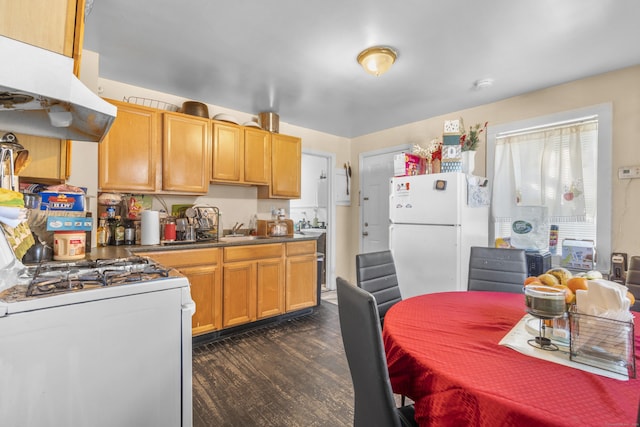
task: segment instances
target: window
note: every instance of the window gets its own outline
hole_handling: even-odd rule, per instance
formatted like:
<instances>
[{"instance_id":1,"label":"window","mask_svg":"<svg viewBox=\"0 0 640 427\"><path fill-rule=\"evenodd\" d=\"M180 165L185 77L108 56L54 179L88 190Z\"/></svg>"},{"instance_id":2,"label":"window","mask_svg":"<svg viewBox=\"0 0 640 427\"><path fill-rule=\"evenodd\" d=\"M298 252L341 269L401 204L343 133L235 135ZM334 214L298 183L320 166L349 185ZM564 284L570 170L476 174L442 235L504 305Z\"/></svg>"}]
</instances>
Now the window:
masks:
<instances>
[{"instance_id":1,"label":"window","mask_svg":"<svg viewBox=\"0 0 640 427\"><path fill-rule=\"evenodd\" d=\"M490 227L491 239L510 236L514 212L521 206L544 206L548 214L549 223L559 225L558 255L564 238L592 240L596 243L597 255L596 268L604 272L609 271L611 243L611 105L602 105L488 128L487 165L487 176L492 177L492 201Z\"/></svg>"}]
</instances>

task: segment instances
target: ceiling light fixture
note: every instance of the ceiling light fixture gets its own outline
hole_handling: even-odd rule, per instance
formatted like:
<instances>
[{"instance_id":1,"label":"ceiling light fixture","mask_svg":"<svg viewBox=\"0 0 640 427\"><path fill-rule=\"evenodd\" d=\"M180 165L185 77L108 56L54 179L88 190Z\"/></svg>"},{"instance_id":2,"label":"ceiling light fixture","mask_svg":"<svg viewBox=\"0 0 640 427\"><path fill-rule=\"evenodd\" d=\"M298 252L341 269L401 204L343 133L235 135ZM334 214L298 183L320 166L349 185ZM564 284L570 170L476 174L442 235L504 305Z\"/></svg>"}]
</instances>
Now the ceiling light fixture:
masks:
<instances>
[{"instance_id":1,"label":"ceiling light fixture","mask_svg":"<svg viewBox=\"0 0 640 427\"><path fill-rule=\"evenodd\" d=\"M390 47L380 46L374 46L364 50L358 55L357 60L367 73L378 76L388 71L397 58L397 52Z\"/></svg>"}]
</instances>

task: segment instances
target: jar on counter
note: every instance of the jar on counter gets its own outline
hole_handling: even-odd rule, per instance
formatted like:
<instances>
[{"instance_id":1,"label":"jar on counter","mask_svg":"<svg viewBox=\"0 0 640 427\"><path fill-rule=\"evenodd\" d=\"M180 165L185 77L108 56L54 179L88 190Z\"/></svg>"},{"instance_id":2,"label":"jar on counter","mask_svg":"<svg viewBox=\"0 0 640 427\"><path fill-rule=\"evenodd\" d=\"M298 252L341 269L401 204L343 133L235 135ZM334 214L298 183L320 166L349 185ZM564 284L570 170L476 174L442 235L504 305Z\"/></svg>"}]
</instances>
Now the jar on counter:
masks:
<instances>
[{"instance_id":1,"label":"jar on counter","mask_svg":"<svg viewBox=\"0 0 640 427\"><path fill-rule=\"evenodd\" d=\"M286 222L282 221L275 221L271 224L270 231L270 235L273 236L286 236L287 234L287 226Z\"/></svg>"},{"instance_id":2,"label":"jar on counter","mask_svg":"<svg viewBox=\"0 0 640 427\"><path fill-rule=\"evenodd\" d=\"M167 216L165 220L164 227L164 240L167 241L175 241L176 239L176 218L172 216Z\"/></svg>"},{"instance_id":3,"label":"jar on counter","mask_svg":"<svg viewBox=\"0 0 640 427\"><path fill-rule=\"evenodd\" d=\"M54 252L53 259L63 261L81 259L85 257L85 248L86 236L84 231L56 231L54 234Z\"/></svg>"}]
</instances>

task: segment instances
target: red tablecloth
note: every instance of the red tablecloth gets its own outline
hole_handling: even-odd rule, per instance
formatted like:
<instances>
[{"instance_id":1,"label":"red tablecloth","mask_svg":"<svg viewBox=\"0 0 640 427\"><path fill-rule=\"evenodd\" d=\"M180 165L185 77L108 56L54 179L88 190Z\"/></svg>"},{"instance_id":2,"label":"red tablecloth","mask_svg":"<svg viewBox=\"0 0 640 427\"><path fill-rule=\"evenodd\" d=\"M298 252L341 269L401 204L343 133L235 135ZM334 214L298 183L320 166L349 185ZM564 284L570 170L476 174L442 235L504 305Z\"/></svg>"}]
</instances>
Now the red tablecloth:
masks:
<instances>
[{"instance_id":1,"label":"red tablecloth","mask_svg":"<svg viewBox=\"0 0 640 427\"><path fill-rule=\"evenodd\" d=\"M635 425L640 399L640 379L621 381L593 374L521 354L498 343L525 314L524 296L519 294L488 292L447 292L414 297L395 304L385 316L383 335L390 377L394 392L408 396L415 401L416 418L421 426L628 426ZM640 369L640 355L639 322L636 316L636 366Z\"/></svg>"}]
</instances>

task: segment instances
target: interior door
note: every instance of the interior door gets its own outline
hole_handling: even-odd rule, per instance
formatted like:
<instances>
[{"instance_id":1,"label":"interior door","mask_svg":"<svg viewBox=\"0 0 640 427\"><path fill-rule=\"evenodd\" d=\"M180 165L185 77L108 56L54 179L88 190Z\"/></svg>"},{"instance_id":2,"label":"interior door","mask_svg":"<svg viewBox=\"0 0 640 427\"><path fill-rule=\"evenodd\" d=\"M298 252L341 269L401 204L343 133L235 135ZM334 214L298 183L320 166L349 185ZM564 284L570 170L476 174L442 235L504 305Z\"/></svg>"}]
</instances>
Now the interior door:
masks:
<instances>
[{"instance_id":1,"label":"interior door","mask_svg":"<svg viewBox=\"0 0 640 427\"><path fill-rule=\"evenodd\" d=\"M381 251L389 249L389 202L390 180L393 175L393 155L407 151L401 148L396 151L390 151L381 153L361 154L360 178L361 188L361 236L360 243L361 253Z\"/></svg>"}]
</instances>

